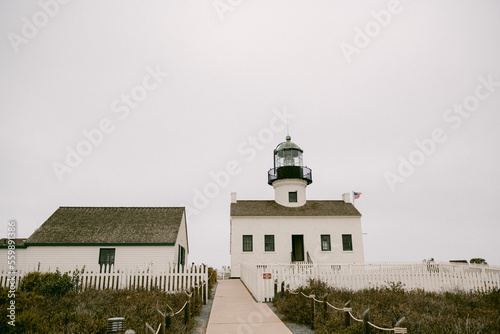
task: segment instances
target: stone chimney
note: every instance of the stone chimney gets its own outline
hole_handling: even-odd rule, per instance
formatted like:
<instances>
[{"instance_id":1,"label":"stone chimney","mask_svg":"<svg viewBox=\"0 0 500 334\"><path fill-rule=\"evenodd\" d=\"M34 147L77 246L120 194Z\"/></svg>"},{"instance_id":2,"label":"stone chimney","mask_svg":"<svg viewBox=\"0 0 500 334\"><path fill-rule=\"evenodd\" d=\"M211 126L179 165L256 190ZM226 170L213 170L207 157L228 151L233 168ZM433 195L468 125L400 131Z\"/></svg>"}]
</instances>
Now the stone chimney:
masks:
<instances>
[{"instance_id":1,"label":"stone chimney","mask_svg":"<svg viewBox=\"0 0 500 334\"><path fill-rule=\"evenodd\" d=\"M237 194L236 192L232 192L231 195L231 203L236 203L237 201Z\"/></svg>"},{"instance_id":2,"label":"stone chimney","mask_svg":"<svg viewBox=\"0 0 500 334\"><path fill-rule=\"evenodd\" d=\"M349 193L344 193L342 196L343 201L347 203L351 203L351 194Z\"/></svg>"}]
</instances>

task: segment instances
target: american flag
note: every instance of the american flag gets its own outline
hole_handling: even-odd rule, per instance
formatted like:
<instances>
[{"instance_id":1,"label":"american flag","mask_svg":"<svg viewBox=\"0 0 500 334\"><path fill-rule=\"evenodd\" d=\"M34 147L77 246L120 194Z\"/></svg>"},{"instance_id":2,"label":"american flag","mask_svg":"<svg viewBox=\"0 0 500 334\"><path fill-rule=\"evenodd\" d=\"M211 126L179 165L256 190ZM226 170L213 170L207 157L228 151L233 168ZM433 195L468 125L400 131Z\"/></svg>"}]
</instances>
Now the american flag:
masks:
<instances>
[{"instance_id":1,"label":"american flag","mask_svg":"<svg viewBox=\"0 0 500 334\"><path fill-rule=\"evenodd\" d=\"M362 193L360 192L353 192L354 196L354 199L359 199L359 197L360 197Z\"/></svg>"}]
</instances>

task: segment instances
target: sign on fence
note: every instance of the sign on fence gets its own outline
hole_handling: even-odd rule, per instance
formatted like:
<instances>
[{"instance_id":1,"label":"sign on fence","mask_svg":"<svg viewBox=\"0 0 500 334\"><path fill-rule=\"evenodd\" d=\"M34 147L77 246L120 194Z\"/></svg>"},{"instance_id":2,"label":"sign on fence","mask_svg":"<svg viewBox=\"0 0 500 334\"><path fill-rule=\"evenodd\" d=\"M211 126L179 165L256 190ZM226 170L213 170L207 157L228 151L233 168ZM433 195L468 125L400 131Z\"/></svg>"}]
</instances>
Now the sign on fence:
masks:
<instances>
[{"instance_id":1,"label":"sign on fence","mask_svg":"<svg viewBox=\"0 0 500 334\"><path fill-rule=\"evenodd\" d=\"M263 279L271 279L271 273L263 273Z\"/></svg>"}]
</instances>

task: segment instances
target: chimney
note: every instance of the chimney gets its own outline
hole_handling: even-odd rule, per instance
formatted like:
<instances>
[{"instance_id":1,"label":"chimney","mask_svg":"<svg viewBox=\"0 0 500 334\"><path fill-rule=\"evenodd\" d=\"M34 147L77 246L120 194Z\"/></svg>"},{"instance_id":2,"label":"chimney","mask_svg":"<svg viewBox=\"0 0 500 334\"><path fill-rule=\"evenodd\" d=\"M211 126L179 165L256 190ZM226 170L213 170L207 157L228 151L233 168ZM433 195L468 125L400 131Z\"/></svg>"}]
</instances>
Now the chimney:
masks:
<instances>
[{"instance_id":1,"label":"chimney","mask_svg":"<svg viewBox=\"0 0 500 334\"><path fill-rule=\"evenodd\" d=\"M237 194L236 192L232 192L231 195L231 203L236 203L237 201Z\"/></svg>"},{"instance_id":2,"label":"chimney","mask_svg":"<svg viewBox=\"0 0 500 334\"><path fill-rule=\"evenodd\" d=\"M351 203L351 194L349 193L344 193L342 196L343 201L347 203Z\"/></svg>"}]
</instances>

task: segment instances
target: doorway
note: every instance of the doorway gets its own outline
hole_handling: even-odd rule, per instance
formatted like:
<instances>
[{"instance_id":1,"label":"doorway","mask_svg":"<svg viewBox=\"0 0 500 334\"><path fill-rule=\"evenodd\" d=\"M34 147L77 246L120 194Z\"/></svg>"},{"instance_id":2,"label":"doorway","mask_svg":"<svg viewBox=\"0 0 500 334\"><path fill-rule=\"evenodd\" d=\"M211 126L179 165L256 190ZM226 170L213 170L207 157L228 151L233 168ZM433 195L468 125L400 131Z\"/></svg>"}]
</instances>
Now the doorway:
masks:
<instances>
[{"instance_id":1,"label":"doorway","mask_svg":"<svg viewBox=\"0 0 500 334\"><path fill-rule=\"evenodd\" d=\"M295 261L304 261L304 244L303 235L292 235L292 262Z\"/></svg>"}]
</instances>

